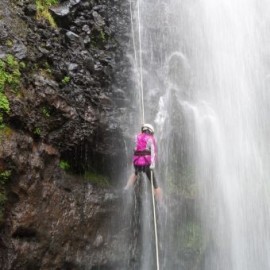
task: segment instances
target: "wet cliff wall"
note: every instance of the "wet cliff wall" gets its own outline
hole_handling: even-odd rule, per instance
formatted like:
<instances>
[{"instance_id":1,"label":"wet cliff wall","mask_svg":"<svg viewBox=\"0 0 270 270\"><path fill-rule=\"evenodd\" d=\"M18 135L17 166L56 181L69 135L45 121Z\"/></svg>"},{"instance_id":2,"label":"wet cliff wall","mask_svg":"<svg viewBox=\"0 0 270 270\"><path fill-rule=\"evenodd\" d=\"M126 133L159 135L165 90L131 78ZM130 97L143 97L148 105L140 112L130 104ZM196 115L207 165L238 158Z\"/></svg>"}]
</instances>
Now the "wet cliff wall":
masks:
<instances>
[{"instance_id":1,"label":"wet cliff wall","mask_svg":"<svg viewBox=\"0 0 270 270\"><path fill-rule=\"evenodd\" d=\"M52 6L46 5L51 1L13 0L2 0L0 4L0 73L1 77L0 88L0 194L1 220L0 243L0 269L98 269L120 268L124 260L123 250L127 248L119 243L119 232L122 228L116 225L119 201L110 187L118 185L117 176L122 165L124 152L123 131L123 122L127 123L131 112L129 101L132 95L128 81L130 70L130 65L126 54L129 49L129 28L128 3L124 0L76 0L64 1Z\"/></svg>"}]
</instances>

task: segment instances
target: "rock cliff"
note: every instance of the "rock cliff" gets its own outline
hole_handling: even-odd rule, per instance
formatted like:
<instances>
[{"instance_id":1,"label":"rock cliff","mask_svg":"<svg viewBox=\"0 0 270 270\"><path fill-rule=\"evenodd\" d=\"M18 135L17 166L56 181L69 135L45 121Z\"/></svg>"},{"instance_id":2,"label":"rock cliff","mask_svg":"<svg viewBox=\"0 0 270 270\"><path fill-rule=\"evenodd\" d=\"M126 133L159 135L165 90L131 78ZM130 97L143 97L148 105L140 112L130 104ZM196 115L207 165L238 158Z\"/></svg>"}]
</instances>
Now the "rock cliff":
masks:
<instances>
[{"instance_id":1,"label":"rock cliff","mask_svg":"<svg viewBox=\"0 0 270 270\"><path fill-rule=\"evenodd\" d=\"M124 259L121 253L127 247L115 245L121 227L112 225L116 220L119 201L109 187L117 184L116 178L122 165L121 159L124 150L123 131L123 121L127 121L131 109L127 109L131 95L128 81L130 66L126 53L129 49L129 29L128 2L115 0L73 0L63 1L47 9L48 14L41 16L39 4L47 1L15 0L2 0L0 4L0 56L5 74L12 77L16 73L16 86L6 79L2 94L9 100L9 109L4 111L1 105L3 121L0 132L0 176L2 200L0 204L2 213L0 239L0 269L115 269L121 265ZM113 232L114 227L120 228Z\"/></svg>"}]
</instances>

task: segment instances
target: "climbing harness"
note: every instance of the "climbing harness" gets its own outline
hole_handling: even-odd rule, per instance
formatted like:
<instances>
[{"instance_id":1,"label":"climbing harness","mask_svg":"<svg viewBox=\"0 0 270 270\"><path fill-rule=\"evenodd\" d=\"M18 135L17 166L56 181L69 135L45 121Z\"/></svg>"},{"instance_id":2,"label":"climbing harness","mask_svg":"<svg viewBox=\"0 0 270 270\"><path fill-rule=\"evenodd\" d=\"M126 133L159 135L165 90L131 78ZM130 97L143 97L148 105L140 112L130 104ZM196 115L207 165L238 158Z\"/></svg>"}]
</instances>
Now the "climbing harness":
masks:
<instances>
[{"instance_id":1,"label":"climbing harness","mask_svg":"<svg viewBox=\"0 0 270 270\"><path fill-rule=\"evenodd\" d=\"M144 89L143 84L142 57L142 47L141 36L140 5L140 0L137 0L137 11L138 27L138 31L139 53L139 67L140 95L141 115L141 119L143 125L145 122L144 101ZM151 183L153 210L154 227L155 237L156 259L156 269L158 270L160 269L159 260L158 236L157 231L157 225L156 212L154 194L153 176L153 172L151 169ZM131 0L130 1L130 10L131 24L133 39L134 53L136 68L138 68L138 62L137 58L136 47L134 39L135 39L134 28L133 24L132 7Z\"/></svg>"}]
</instances>

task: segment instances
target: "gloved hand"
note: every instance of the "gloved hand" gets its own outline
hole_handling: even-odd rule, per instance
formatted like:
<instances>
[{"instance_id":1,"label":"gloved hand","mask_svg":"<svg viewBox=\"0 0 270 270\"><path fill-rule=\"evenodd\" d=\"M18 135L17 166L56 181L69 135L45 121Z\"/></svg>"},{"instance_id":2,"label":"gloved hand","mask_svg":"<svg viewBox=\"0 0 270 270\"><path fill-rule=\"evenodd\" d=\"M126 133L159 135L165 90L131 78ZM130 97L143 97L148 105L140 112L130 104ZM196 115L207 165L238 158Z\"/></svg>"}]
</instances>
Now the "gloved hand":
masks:
<instances>
[{"instance_id":1,"label":"gloved hand","mask_svg":"<svg viewBox=\"0 0 270 270\"><path fill-rule=\"evenodd\" d=\"M154 170L155 166L155 164L151 164L150 166L150 170Z\"/></svg>"}]
</instances>

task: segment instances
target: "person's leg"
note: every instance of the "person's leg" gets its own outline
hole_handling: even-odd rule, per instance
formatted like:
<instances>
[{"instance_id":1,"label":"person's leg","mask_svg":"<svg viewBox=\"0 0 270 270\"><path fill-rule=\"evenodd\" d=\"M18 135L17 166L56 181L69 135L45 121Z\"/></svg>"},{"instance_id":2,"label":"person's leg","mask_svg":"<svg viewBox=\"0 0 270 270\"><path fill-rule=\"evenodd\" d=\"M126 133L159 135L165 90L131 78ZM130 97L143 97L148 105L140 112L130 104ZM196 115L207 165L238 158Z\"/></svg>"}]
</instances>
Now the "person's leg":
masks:
<instances>
[{"instance_id":1,"label":"person's leg","mask_svg":"<svg viewBox=\"0 0 270 270\"><path fill-rule=\"evenodd\" d=\"M130 188L132 186L133 186L137 178L137 176L134 172L130 177L125 187L124 186L124 190L126 190Z\"/></svg>"},{"instance_id":2,"label":"person's leg","mask_svg":"<svg viewBox=\"0 0 270 270\"><path fill-rule=\"evenodd\" d=\"M130 188L132 186L133 186L137 178L138 173L138 169L135 165L134 168L135 166L135 172L130 176L128 181L125 187L124 186L124 190L126 190Z\"/></svg>"},{"instance_id":3,"label":"person's leg","mask_svg":"<svg viewBox=\"0 0 270 270\"><path fill-rule=\"evenodd\" d=\"M154 172L152 170L153 182L155 198L159 201L161 201L163 198L163 193L161 188L159 187L158 186ZM151 171L149 167L148 166L145 168L145 172L150 182L151 182Z\"/></svg>"},{"instance_id":4,"label":"person's leg","mask_svg":"<svg viewBox=\"0 0 270 270\"><path fill-rule=\"evenodd\" d=\"M155 198L160 202L163 200L163 192L161 188L159 187L158 187L154 189Z\"/></svg>"}]
</instances>

